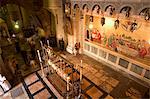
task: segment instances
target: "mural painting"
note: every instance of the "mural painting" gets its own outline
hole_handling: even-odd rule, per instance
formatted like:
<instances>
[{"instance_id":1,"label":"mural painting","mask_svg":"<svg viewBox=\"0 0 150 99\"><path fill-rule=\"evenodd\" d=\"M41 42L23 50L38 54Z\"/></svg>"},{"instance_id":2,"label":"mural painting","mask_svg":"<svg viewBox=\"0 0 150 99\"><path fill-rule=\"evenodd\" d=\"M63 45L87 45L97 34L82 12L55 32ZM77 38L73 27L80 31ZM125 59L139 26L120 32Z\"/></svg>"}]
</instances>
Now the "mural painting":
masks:
<instances>
[{"instance_id":1,"label":"mural painting","mask_svg":"<svg viewBox=\"0 0 150 99\"><path fill-rule=\"evenodd\" d=\"M85 38L86 41L90 41L95 42L100 44L100 46L101 46L114 51L118 53L122 54L129 57L139 58L143 61L144 60L149 61L150 57L150 45L148 40L145 39L147 38L141 38L136 37L138 32L137 32L140 28L141 25L143 25L142 23L138 22L135 20L128 22L130 21L123 21L119 19L114 20L114 24L113 25L109 27L110 26L104 26L107 25L107 22L106 22L103 27L100 23L96 21L101 19L98 17L94 17L93 25L93 29L92 30L88 28L89 23L90 19L88 18L91 16L87 16L86 23ZM87 36L89 36L90 33L92 35L91 39ZM111 29L110 30L110 31L107 30ZM119 32L121 31L122 33ZM143 34L142 36L144 37ZM105 19L107 20L107 18ZM140 37L140 35L138 36ZM115 26L116 25L118 26Z\"/></svg>"}]
</instances>

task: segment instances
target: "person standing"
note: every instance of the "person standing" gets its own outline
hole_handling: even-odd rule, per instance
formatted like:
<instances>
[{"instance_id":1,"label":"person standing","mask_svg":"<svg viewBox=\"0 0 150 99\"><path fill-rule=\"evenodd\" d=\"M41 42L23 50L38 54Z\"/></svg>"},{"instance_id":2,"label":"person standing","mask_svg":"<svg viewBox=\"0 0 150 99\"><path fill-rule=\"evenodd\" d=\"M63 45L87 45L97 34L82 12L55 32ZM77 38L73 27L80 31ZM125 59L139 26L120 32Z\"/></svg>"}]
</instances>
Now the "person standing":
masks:
<instances>
[{"instance_id":1,"label":"person standing","mask_svg":"<svg viewBox=\"0 0 150 99\"><path fill-rule=\"evenodd\" d=\"M36 54L35 51L35 43L33 39L30 41L31 54L33 59L35 59Z\"/></svg>"},{"instance_id":2,"label":"person standing","mask_svg":"<svg viewBox=\"0 0 150 99\"><path fill-rule=\"evenodd\" d=\"M22 39L20 42L21 52L22 57L26 65L27 63L28 65L28 61L27 50L28 47L26 43L28 43L26 41Z\"/></svg>"},{"instance_id":3,"label":"person standing","mask_svg":"<svg viewBox=\"0 0 150 99\"><path fill-rule=\"evenodd\" d=\"M16 52L19 53L20 52L20 48L18 40L15 40L15 44Z\"/></svg>"}]
</instances>

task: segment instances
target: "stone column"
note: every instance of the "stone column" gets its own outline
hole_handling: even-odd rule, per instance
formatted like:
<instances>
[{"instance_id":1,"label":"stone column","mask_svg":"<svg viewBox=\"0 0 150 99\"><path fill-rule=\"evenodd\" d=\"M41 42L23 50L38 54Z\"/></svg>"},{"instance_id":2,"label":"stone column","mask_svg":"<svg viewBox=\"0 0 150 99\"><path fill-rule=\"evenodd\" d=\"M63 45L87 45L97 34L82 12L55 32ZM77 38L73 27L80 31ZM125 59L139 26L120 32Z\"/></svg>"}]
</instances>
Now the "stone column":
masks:
<instances>
[{"instance_id":1,"label":"stone column","mask_svg":"<svg viewBox=\"0 0 150 99\"><path fill-rule=\"evenodd\" d=\"M63 11L62 0L45 0L43 1L44 3L44 8L49 10L51 13L52 11L52 13L55 17L56 31L57 44L59 47L59 39L60 41L63 37L63 39L66 47L67 41L67 36L64 32L64 28L63 24L64 26L63 22L64 24L63 15Z\"/></svg>"},{"instance_id":2,"label":"stone column","mask_svg":"<svg viewBox=\"0 0 150 99\"><path fill-rule=\"evenodd\" d=\"M72 17L72 27L73 31L72 29L73 35L67 34L68 42L67 49L66 49L69 53L73 54L74 52L74 48L75 44L77 41L77 28L78 30L77 26L76 22L77 24L76 19L75 17Z\"/></svg>"},{"instance_id":3,"label":"stone column","mask_svg":"<svg viewBox=\"0 0 150 99\"><path fill-rule=\"evenodd\" d=\"M79 35L78 33L79 37L80 47L79 53L82 54L83 52L84 42L86 29L85 31L85 16L82 16L84 17L80 19L79 24Z\"/></svg>"}]
</instances>

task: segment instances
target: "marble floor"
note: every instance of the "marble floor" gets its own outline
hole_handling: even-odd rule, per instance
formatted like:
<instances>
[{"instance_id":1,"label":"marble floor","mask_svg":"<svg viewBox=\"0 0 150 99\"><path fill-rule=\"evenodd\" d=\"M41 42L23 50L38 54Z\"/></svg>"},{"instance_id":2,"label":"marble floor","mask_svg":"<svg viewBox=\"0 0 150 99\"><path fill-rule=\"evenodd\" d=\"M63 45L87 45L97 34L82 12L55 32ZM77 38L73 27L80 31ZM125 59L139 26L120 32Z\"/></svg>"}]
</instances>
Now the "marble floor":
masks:
<instances>
[{"instance_id":1,"label":"marble floor","mask_svg":"<svg viewBox=\"0 0 150 99\"><path fill-rule=\"evenodd\" d=\"M79 55L75 56L70 54L66 52L58 52L61 56L65 58L75 65L74 70L75 68L78 72L80 67L80 61L83 60L83 84L81 85L82 89L82 92L85 99L87 98L90 99L90 98L95 99L99 98L106 99L124 98L135 99L143 98L146 92L148 92L150 85L126 74L121 72L115 71L109 67L85 55ZM20 65L19 70L21 73L21 77L25 77L24 78L23 82L19 81L21 84L19 88L16 85L18 84L15 84L15 92L13 89L8 92L2 96L0 96L0 98L5 99L29 99L27 98L34 99L38 99L57 98L54 94L42 79L40 74L37 72L40 68L37 64L37 67L33 67L25 65L20 54L16 54L14 50L13 52L11 51L15 49L11 45L9 49L8 46L6 50L10 53L6 52L4 56L8 56L13 55L17 58L19 65ZM62 81L62 86L61 86L59 81L58 80L54 80L53 83L57 84L59 88L63 88L59 90L66 90L65 87L66 87L65 82ZM53 75L49 77L50 79L55 79L57 75ZM78 73L73 75L77 76L78 74L78 80L79 78L79 72ZM5 74L10 75L9 71ZM15 77L16 81L20 79ZM5 50L4 46L2 50ZM16 90L20 90L17 93ZM28 76L26 75L31 74Z\"/></svg>"},{"instance_id":2,"label":"marble floor","mask_svg":"<svg viewBox=\"0 0 150 99\"><path fill-rule=\"evenodd\" d=\"M145 84L145 82L138 80L135 78L127 76L123 73L115 71L107 66L85 55L79 55L75 56L67 53L65 52L57 52L62 55L61 56L65 58L75 65L76 66L78 71L79 71L80 67L80 61L83 60L83 74L85 79L83 79L83 89L84 89L88 88L85 86L89 86L91 87L86 90L85 89L85 93L90 94L94 93L93 94L91 97L95 99L96 96L100 96L104 94L108 94L105 97L108 95L112 98L125 98L138 99L144 97L144 95L146 92L147 90L147 93L150 87L150 84ZM97 91L99 90L96 91L97 88L101 90ZM91 85L93 82L94 86ZM96 93L97 92L99 93Z\"/></svg>"}]
</instances>

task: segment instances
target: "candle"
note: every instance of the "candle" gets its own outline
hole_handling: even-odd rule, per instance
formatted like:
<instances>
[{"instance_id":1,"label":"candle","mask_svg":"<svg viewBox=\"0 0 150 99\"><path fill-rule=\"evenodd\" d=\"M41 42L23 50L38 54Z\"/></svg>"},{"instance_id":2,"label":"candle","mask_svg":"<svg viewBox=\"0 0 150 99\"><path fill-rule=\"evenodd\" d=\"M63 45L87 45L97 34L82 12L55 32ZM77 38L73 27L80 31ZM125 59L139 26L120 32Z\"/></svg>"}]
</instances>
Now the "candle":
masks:
<instances>
[{"instance_id":1,"label":"candle","mask_svg":"<svg viewBox=\"0 0 150 99\"><path fill-rule=\"evenodd\" d=\"M47 41L47 45L50 46L49 41L48 39Z\"/></svg>"},{"instance_id":2,"label":"candle","mask_svg":"<svg viewBox=\"0 0 150 99\"><path fill-rule=\"evenodd\" d=\"M43 45L42 41L40 41L41 47L43 47Z\"/></svg>"},{"instance_id":3,"label":"candle","mask_svg":"<svg viewBox=\"0 0 150 99\"><path fill-rule=\"evenodd\" d=\"M69 81L70 77L67 77L67 91L69 91Z\"/></svg>"},{"instance_id":4,"label":"candle","mask_svg":"<svg viewBox=\"0 0 150 99\"><path fill-rule=\"evenodd\" d=\"M37 50L39 61L42 62L39 50Z\"/></svg>"}]
</instances>

